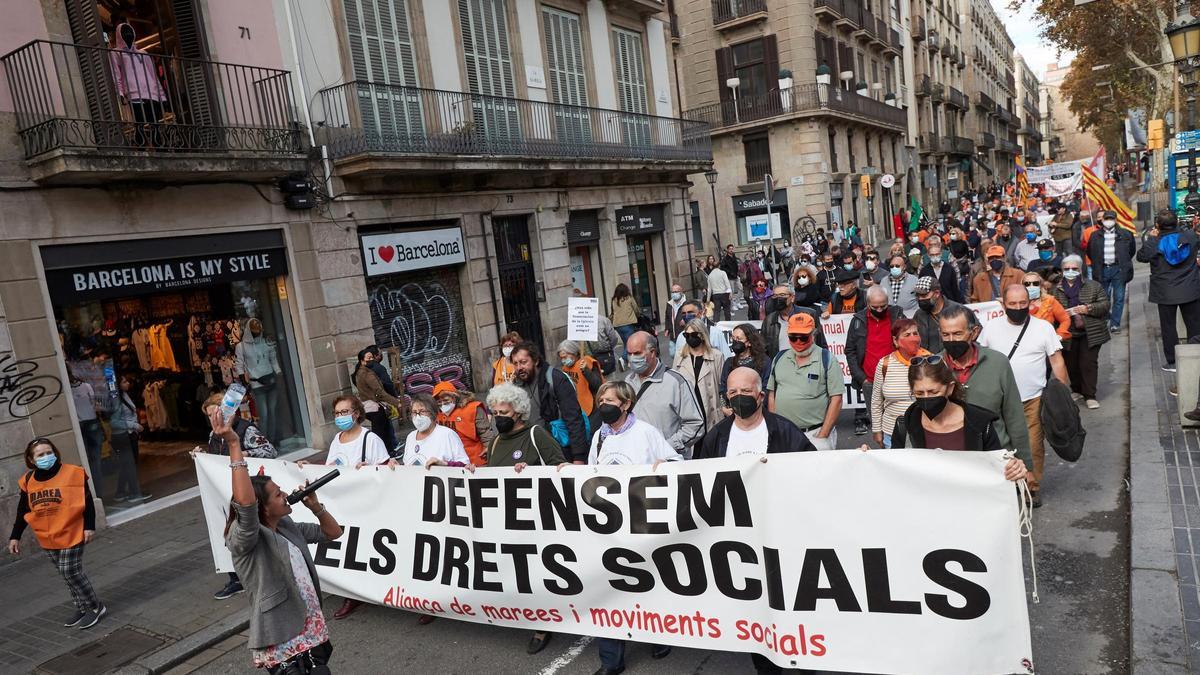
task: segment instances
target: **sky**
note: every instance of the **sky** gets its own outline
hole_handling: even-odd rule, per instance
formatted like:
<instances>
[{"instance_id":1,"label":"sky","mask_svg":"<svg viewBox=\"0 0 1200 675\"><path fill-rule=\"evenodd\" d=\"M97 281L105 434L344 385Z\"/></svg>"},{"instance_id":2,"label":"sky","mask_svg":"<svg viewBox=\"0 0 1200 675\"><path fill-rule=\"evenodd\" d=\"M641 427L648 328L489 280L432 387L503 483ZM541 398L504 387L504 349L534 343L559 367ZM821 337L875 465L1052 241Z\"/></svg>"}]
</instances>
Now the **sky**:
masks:
<instances>
[{"instance_id":1,"label":"sky","mask_svg":"<svg viewBox=\"0 0 1200 675\"><path fill-rule=\"evenodd\" d=\"M1003 22L1010 37L1014 43L1017 54L1021 55L1039 80L1044 74L1047 66L1059 61L1065 64L1074 56L1071 52L1065 53L1060 57L1056 55L1055 48L1038 35L1041 28L1034 11L1035 2L1026 1L1019 12L1012 12L1007 8L1008 0L991 0L993 7Z\"/></svg>"}]
</instances>

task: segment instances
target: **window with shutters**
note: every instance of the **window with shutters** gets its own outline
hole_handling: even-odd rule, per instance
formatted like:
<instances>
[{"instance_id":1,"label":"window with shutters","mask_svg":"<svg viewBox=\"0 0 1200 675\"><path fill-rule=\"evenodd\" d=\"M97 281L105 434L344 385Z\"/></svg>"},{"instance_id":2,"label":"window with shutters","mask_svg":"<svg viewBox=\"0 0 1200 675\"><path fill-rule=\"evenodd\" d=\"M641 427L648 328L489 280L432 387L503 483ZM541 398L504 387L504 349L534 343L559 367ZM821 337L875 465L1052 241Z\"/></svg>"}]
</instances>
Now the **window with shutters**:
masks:
<instances>
[{"instance_id":1,"label":"window with shutters","mask_svg":"<svg viewBox=\"0 0 1200 675\"><path fill-rule=\"evenodd\" d=\"M551 96L555 104L554 109L555 136L559 141L582 143L590 142L592 138L590 113L584 106L588 106L586 71L583 54L580 17L576 14L548 7L542 8L547 71Z\"/></svg>"},{"instance_id":2,"label":"window with shutters","mask_svg":"<svg viewBox=\"0 0 1200 675\"><path fill-rule=\"evenodd\" d=\"M835 173L839 172L839 166L837 150L837 136L835 128L830 127L828 131L828 145L830 160L830 168L831 172Z\"/></svg>"},{"instance_id":3,"label":"window with shutters","mask_svg":"<svg viewBox=\"0 0 1200 675\"><path fill-rule=\"evenodd\" d=\"M360 114L364 131L371 146L401 151L412 149L424 139L420 96L406 0L343 0L349 48L354 74Z\"/></svg>"},{"instance_id":4,"label":"window with shutters","mask_svg":"<svg viewBox=\"0 0 1200 675\"><path fill-rule=\"evenodd\" d=\"M620 28L613 28L616 81L621 108L624 112L633 114L622 116L622 126L624 134L624 142L636 145L648 145L650 141L650 121L647 115L648 109L647 90L641 33Z\"/></svg>"},{"instance_id":5,"label":"window with shutters","mask_svg":"<svg viewBox=\"0 0 1200 675\"><path fill-rule=\"evenodd\" d=\"M516 89L513 71L505 0L458 0L460 26L466 70L468 91L475 96L469 96L470 118L457 120L456 131L486 138L491 142L521 139L519 112L515 101ZM456 114L467 115L466 111L456 110Z\"/></svg>"},{"instance_id":6,"label":"window with shutters","mask_svg":"<svg viewBox=\"0 0 1200 675\"><path fill-rule=\"evenodd\" d=\"M743 141L746 173L746 181L750 183L762 181L765 174L771 173L771 159L768 134L764 131L753 134L748 134L743 137Z\"/></svg>"},{"instance_id":7,"label":"window with shutters","mask_svg":"<svg viewBox=\"0 0 1200 675\"><path fill-rule=\"evenodd\" d=\"M769 91L770 87L766 70L766 65L764 53L764 41L760 39L750 41L732 46L734 74L739 80L739 97L746 99L761 98Z\"/></svg>"}]
</instances>

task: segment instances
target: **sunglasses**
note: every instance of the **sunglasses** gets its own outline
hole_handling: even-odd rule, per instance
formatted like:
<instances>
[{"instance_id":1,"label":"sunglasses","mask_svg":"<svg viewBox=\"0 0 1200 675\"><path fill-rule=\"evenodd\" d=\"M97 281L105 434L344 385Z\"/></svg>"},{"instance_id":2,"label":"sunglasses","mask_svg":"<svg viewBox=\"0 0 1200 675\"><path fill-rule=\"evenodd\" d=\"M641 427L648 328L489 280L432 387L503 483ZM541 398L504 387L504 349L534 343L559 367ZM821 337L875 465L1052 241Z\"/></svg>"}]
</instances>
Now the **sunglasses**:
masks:
<instances>
[{"instance_id":1,"label":"sunglasses","mask_svg":"<svg viewBox=\"0 0 1200 675\"><path fill-rule=\"evenodd\" d=\"M1023 284L1025 288L1039 287L1041 286L1041 282L1024 282Z\"/></svg>"},{"instance_id":2,"label":"sunglasses","mask_svg":"<svg viewBox=\"0 0 1200 675\"><path fill-rule=\"evenodd\" d=\"M943 362L943 356L936 354L932 354L927 356L920 356L910 359L910 365L917 366L924 364L932 365L936 365Z\"/></svg>"},{"instance_id":3,"label":"sunglasses","mask_svg":"<svg viewBox=\"0 0 1200 675\"><path fill-rule=\"evenodd\" d=\"M808 334L788 334L788 338L790 342L797 343L803 343L808 342L812 337L812 333Z\"/></svg>"}]
</instances>

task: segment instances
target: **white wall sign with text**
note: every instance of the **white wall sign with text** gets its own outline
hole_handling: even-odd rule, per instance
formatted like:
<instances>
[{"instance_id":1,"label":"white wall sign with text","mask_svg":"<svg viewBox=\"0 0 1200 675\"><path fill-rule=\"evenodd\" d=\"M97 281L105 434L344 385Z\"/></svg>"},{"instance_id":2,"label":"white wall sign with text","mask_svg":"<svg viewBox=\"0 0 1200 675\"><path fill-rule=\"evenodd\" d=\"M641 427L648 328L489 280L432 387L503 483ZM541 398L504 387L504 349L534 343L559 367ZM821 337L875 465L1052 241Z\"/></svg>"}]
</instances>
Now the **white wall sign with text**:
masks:
<instances>
[{"instance_id":1,"label":"white wall sign with text","mask_svg":"<svg viewBox=\"0 0 1200 675\"><path fill-rule=\"evenodd\" d=\"M364 268L368 277L465 263L465 244L460 227L449 228L364 235L361 240Z\"/></svg>"},{"instance_id":2,"label":"white wall sign with text","mask_svg":"<svg viewBox=\"0 0 1200 675\"><path fill-rule=\"evenodd\" d=\"M578 341L597 341L598 335L599 299L592 297L569 297L568 304L567 339Z\"/></svg>"}]
</instances>

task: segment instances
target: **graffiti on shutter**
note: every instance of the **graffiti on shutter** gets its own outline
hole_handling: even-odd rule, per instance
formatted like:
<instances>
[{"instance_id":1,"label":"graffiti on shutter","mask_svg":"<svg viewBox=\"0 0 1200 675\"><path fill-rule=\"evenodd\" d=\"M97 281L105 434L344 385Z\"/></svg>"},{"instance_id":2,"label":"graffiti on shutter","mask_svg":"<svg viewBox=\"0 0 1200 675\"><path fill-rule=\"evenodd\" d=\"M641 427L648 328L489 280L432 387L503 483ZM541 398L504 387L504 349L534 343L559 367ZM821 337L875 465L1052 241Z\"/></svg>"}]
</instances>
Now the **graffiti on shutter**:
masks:
<instances>
[{"instance_id":1,"label":"graffiti on shutter","mask_svg":"<svg viewBox=\"0 0 1200 675\"><path fill-rule=\"evenodd\" d=\"M388 276L369 286L369 303L376 344L397 354L403 367L403 384L407 393L431 393L434 385L441 381L449 381L462 390L474 390L457 270L453 269L435 269L412 274Z\"/></svg>"}]
</instances>

